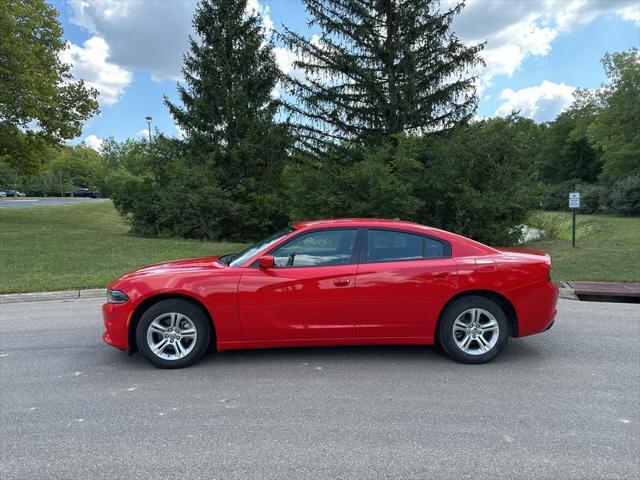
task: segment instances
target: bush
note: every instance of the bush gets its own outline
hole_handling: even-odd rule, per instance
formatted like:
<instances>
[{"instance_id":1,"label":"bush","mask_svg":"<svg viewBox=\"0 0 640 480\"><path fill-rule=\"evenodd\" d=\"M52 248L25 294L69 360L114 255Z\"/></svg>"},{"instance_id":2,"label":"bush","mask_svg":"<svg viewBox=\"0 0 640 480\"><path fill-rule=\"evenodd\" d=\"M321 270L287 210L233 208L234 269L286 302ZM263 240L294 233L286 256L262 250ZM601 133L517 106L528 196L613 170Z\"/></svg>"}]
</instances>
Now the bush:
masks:
<instances>
[{"instance_id":1,"label":"bush","mask_svg":"<svg viewBox=\"0 0 640 480\"><path fill-rule=\"evenodd\" d=\"M617 213L629 216L635 216L640 215L640 175L632 175L616 182L613 186L609 194L610 207Z\"/></svg>"},{"instance_id":2,"label":"bush","mask_svg":"<svg viewBox=\"0 0 640 480\"><path fill-rule=\"evenodd\" d=\"M275 195L274 190L280 175L275 168L273 173L261 172L262 176L222 178L224 171L217 167L215 154L194 161L179 142L158 136L152 144L128 141L122 144L110 145L106 156L113 169L106 182L117 210L129 221L133 233L145 236L178 236L189 238L216 240L254 240L283 227L288 222L284 195Z\"/></svg>"},{"instance_id":3,"label":"bush","mask_svg":"<svg viewBox=\"0 0 640 480\"><path fill-rule=\"evenodd\" d=\"M307 161L288 167L287 174L292 218L359 216L391 218L410 220L453 231L489 244L513 244L519 241L523 222L527 212L537 204L539 193L532 180L530 159L535 149L535 123L523 119L509 118L486 121L458 128L446 134L417 137L400 136L384 145L368 149L355 147L336 150L321 161Z\"/></svg>"},{"instance_id":4,"label":"bush","mask_svg":"<svg viewBox=\"0 0 640 480\"><path fill-rule=\"evenodd\" d=\"M605 203L606 191L605 187L600 185L586 184L576 186L575 191L580 192L581 198L580 213L589 214L602 212L606 207Z\"/></svg>"}]
</instances>

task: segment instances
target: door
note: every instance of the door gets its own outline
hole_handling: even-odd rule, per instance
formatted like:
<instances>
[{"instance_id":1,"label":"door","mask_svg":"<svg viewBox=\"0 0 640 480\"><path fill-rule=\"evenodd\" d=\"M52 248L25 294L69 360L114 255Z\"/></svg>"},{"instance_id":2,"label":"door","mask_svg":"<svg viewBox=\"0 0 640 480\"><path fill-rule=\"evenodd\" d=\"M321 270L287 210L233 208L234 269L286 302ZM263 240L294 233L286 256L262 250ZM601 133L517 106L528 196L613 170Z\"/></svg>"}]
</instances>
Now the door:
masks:
<instances>
[{"instance_id":1,"label":"door","mask_svg":"<svg viewBox=\"0 0 640 480\"><path fill-rule=\"evenodd\" d=\"M451 248L448 242L428 236L398 230L382 229L368 229L365 245L366 253L358 268L356 283L356 326L358 338L432 338L439 313L446 300L456 293L457 281L457 266L451 258Z\"/></svg>"},{"instance_id":2,"label":"door","mask_svg":"<svg viewBox=\"0 0 640 480\"><path fill-rule=\"evenodd\" d=\"M274 257L275 268L248 267L239 281L239 312L244 338L248 341L286 341L312 339L355 338L355 301L354 297L358 230L350 227L303 232L271 252Z\"/></svg>"}]
</instances>

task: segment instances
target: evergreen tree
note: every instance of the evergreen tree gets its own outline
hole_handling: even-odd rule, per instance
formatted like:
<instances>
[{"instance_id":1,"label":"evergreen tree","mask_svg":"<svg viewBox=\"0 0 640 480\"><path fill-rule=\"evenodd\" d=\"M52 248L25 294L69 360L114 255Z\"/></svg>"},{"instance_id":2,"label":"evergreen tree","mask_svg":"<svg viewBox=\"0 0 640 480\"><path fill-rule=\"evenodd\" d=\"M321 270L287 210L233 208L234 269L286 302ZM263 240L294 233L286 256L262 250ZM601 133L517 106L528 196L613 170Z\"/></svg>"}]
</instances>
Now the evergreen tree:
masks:
<instances>
[{"instance_id":1,"label":"evergreen tree","mask_svg":"<svg viewBox=\"0 0 640 480\"><path fill-rule=\"evenodd\" d=\"M277 228L287 221L283 213L281 175L288 139L287 129L273 121L280 104L271 94L280 76L271 43L266 40L260 16L246 12L247 0L203 0L197 8L193 23L197 37L190 40L191 51L185 57L182 71L187 86L179 85L178 90L182 106L164 100L184 136L185 156L193 174L200 176L209 191L216 191L215 197L207 196L198 207L204 223L212 226L204 232L192 235L214 238L250 239Z\"/></svg>"},{"instance_id":2,"label":"evergreen tree","mask_svg":"<svg viewBox=\"0 0 640 480\"><path fill-rule=\"evenodd\" d=\"M438 0L303 0L311 17L310 25L322 29L319 38L307 38L286 28L280 36L284 43L297 55L293 74L288 76L286 84L297 101L288 103L288 107L299 120L296 129L302 144L316 149L332 141L348 140L367 145L378 145L397 133L423 133L447 129L470 117L475 109L477 101L471 69L482 63L478 55L483 45L464 46L450 30L452 20L463 8L463 2L449 8L442 8ZM304 78L296 73L296 68L304 73Z\"/></svg>"}]
</instances>

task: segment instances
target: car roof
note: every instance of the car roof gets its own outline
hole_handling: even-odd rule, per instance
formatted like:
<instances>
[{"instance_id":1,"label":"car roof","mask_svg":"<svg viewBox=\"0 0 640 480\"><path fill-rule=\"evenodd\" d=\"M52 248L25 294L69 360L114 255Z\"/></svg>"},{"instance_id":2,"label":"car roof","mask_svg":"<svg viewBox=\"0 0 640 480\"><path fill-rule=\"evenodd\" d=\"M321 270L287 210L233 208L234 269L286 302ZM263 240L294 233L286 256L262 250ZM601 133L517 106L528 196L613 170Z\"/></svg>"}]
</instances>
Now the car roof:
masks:
<instances>
[{"instance_id":1,"label":"car roof","mask_svg":"<svg viewBox=\"0 0 640 480\"><path fill-rule=\"evenodd\" d=\"M408 222L397 219L364 218L363 218L340 218L336 219L327 219L307 220L298 222L292 225L295 228L326 227L337 226L354 226L352 225L363 226L383 224L389 226L393 224L403 225L410 224L418 226L419 224L411 222Z\"/></svg>"},{"instance_id":2,"label":"car roof","mask_svg":"<svg viewBox=\"0 0 640 480\"><path fill-rule=\"evenodd\" d=\"M396 228L400 229L426 232L430 231L437 232L443 232L435 228L412 222L395 219L367 218L341 218L339 219L323 219L303 221L298 222L291 225L296 229L316 229L338 227L368 227L391 228Z\"/></svg>"}]
</instances>

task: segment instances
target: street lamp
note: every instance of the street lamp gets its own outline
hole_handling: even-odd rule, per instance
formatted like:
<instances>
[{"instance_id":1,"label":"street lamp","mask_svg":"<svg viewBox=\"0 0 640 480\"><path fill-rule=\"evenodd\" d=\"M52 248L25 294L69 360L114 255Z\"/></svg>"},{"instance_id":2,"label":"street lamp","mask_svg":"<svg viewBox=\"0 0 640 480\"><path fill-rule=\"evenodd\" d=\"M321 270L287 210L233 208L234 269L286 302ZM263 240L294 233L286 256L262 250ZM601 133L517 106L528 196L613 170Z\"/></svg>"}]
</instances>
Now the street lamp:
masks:
<instances>
[{"instance_id":1,"label":"street lamp","mask_svg":"<svg viewBox=\"0 0 640 480\"><path fill-rule=\"evenodd\" d=\"M148 138L150 144L151 142L151 129L152 117L150 116L146 116L145 119L147 121L148 125Z\"/></svg>"}]
</instances>

